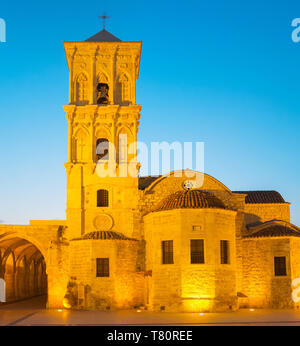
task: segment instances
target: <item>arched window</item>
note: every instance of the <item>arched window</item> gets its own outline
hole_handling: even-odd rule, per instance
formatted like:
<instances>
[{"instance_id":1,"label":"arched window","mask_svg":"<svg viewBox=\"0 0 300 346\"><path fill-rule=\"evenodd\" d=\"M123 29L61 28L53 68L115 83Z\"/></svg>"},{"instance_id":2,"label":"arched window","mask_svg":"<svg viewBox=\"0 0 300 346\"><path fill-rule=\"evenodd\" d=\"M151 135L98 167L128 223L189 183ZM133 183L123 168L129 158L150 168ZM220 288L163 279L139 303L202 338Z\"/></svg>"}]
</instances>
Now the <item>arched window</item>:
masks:
<instances>
[{"instance_id":1,"label":"arched window","mask_svg":"<svg viewBox=\"0 0 300 346\"><path fill-rule=\"evenodd\" d=\"M118 95L119 103L122 104L129 104L131 103L131 99L130 84L129 79L126 74L122 74L119 78L118 83Z\"/></svg>"},{"instance_id":2,"label":"arched window","mask_svg":"<svg viewBox=\"0 0 300 346\"><path fill-rule=\"evenodd\" d=\"M109 102L109 82L108 78L106 74L102 72L97 76L96 81L95 89L96 93L96 103L99 104L108 104Z\"/></svg>"},{"instance_id":3,"label":"arched window","mask_svg":"<svg viewBox=\"0 0 300 346\"><path fill-rule=\"evenodd\" d=\"M97 207L108 207L109 205L109 192L107 190L101 189L97 191Z\"/></svg>"},{"instance_id":4,"label":"arched window","mask_svg":"<svg viewBox=\"0 0 300 346\"><path fill-rule=\"evenodd\" d=\"M88 103L88 96L87 89L88 81L87 76L83 73L82 73L77 77L76 84L76 102L77 100L78 104L83 105Z\"/></svg>"},{"instance_id":5,"label":"arched window","mask_svg":"<svg viewBox=\"0 0 300 346\"><path fill-rule=\"evenodd\" d=\"M88 161L88 157L89 153L88 154L87 138L88 138L85 132L81 129L76 133L76 134L74 138L74 159L78 162L84 162Z\"/></svg>"},{"instance_id":6,"label":"arched window","mask_svg":"<svg viewBox=\"0 0 300 346\"><path fill-rule=\"evenodd\" d=\"M98 138L96 144L96 150L97 160L108 160L109 158L109 143L108 139L104 138Z\"/></svg>"}]
</instances>

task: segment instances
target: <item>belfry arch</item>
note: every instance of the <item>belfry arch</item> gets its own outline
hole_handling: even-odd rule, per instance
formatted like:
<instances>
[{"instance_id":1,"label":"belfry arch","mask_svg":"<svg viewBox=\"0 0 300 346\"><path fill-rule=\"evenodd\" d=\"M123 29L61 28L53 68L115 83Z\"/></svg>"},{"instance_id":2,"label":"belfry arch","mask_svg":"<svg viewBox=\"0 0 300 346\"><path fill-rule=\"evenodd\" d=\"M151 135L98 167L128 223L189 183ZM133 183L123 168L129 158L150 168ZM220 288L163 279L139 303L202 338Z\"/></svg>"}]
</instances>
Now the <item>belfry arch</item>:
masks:
<instances>
[{"instance_id":1,"label":"belfry arch","mask_svg":"<svg viewBox=\"0 0 300 346\"><path fill-rule=\"evenodd\" d=\"M47 283L46 264L44 256L37 246L28 240L21 237L22 236L14 235L16 236L2 237L0 239L0 278L5 281L5 292L6 302L12 302L48 294L47 293Z\"/></svg>"}]
</instances>

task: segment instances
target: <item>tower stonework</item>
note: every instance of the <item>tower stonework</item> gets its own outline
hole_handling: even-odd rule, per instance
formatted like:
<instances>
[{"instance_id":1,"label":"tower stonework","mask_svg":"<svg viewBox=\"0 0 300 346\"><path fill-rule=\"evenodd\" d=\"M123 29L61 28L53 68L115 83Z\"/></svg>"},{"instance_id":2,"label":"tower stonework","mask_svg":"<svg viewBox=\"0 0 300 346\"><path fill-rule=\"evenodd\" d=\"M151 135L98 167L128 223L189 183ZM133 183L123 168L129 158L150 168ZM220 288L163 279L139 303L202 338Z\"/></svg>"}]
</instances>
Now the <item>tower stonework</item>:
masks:
<instances>
[{"instance_id":1,"label":"tower stonework","mask_svg":"<svg viewBox=\"0 0 300 346\"><path fill-rule=\"evenodd\" d=\"M290 223L290 204L276 191L233 191L210 175L189 170L175 171L162 176L138 177L137 142L141 106L136 104L136 80L138 79L142 42L123 42L104 29L83 42L64 42L69 71L69 104L64 106L68 123L68 159L65 165L67 177L67 199L66 220L31 220L29 225L0 225L0 280L5 280L5 295L8 302L31 298L43 294L47 297L47 308L61 309L108 310L142 308L151 311L198 312L234 311L239 308L300 308L300 302L293 289L300 290L293 283L300 278L300 228ZM201 187L190 179L191 173L203 176Z\"/></svg>"},{"instance_id":2,"label":"tower stonework","mask_svg":"<svg viewBox=\"0 0 300 346\"><path fill-rule=\"evenodd\" d=\"M138 173L139 166L136 160L136 145L141 106L136 104L136 81L138 77L142 42L123 42L104 30L83 42L64 42L65 51L69 69L69 104L64 106L68 122L68 161L65 165L67 174L67 221L69 238L79 237L88 232L117 230L130 238L133 234L134 215L137 207ZM106 90L105 98L99 93L103 84Z\"/></svg>"}]
</instances>

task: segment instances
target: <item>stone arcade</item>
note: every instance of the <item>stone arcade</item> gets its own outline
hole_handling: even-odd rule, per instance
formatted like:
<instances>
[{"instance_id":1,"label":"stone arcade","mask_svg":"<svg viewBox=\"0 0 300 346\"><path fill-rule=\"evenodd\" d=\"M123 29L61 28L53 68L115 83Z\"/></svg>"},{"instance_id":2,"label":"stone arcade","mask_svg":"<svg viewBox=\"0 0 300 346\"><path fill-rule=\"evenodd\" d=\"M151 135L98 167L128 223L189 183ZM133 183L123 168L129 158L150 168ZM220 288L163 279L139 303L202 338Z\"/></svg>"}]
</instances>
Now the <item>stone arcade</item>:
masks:
<instances>
[{"instance_id":1,"label":"stone arcade","mask_svg":"<svg viewBox=\"0 0 300 346\"><path fill-rule=\"evenodd\" d=\"M66 221L31 221L29 225L0 225L0 277L6 281L6 300L12 301L47 293L47 308L99 309L123 309L143 307L151 310L182 311L190 312L235 310L241 307L260 307L289 308L298 306L292 299L292 280L300 277L300 229L290 223L289 205L277 191L232 191L210 175L202 174L203 184L197 187L188 182L185 173L175 172L159 177L138 177L139 164L136 160L136 152L124 156L122 152L127 149L117 145L122 134L128 137L127 147L136 142L142 106L136 104L136 83L139 73L142 42L123 42L104 29L84 42L64 42L69 71L69 104L64 106L68 122L68 161L65 165L67 177L67 200ZM115 144L117 161L116 176L98 177L96 166L108 164L113 158L109 143ZM126 176L118 173L129 170L137 173ZM103 145L105 150L98 151L99 145Z\"/></svg>"}]
</instances>

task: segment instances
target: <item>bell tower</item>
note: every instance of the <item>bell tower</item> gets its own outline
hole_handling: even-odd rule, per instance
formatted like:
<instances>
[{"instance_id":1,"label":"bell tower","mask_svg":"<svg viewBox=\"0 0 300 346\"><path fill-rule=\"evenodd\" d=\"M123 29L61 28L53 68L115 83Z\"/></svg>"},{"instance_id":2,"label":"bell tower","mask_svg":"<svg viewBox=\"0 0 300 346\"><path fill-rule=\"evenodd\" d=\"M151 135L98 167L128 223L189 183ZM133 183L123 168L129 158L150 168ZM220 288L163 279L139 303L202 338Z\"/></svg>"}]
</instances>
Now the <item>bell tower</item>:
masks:
<instances>
[{"instance_id":1,"label":"bell tower","mask_svg":"<svg viewBox=\"0 0 300 346\"><path fill-rule=\"evenodd\" d=\"M141 106L136 104L136 80L138 79L142 42L123 42L104 29L85 41L75 42L64 42L64 46L69 70L69 104L64 106L68 123L68 161L65 165L67 174L67 210L68 238L72 239L94 231L114 231L133 237L134 229L134 217L137 206L138 190L138 175L139 165L136 158L137 154L136 142L140 116Z\"/></svg>"}]
</instances>

